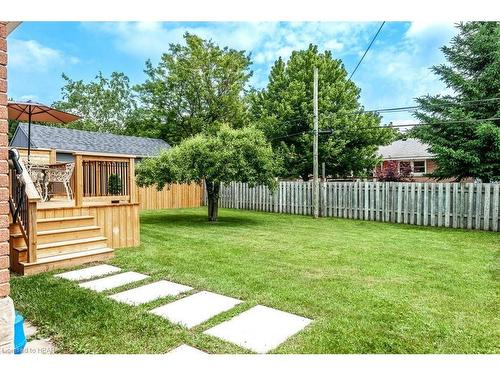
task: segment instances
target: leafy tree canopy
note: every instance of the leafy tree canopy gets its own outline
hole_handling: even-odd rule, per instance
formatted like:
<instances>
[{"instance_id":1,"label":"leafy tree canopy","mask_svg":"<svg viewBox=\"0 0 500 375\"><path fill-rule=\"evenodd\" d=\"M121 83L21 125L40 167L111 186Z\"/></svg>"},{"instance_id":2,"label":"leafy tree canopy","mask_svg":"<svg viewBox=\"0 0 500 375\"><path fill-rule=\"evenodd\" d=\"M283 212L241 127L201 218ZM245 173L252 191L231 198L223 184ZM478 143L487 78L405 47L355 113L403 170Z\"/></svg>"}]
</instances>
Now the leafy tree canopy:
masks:
<instances>
[{"instance_id":1,"label":"leafy tree canopy","mask_svg":"<svg viewBox=\"0 0 500 375\"><path fill-rule=\"evenodd\" d=\"M178 144L183 140L200 133L213 134L225 123L237 128L243 126L246 121L246 110L242 98L245 86L251 75L249 68L251 62L248 56L242 51L227 48L221 48L212 42L204 40L197 36L185 33L185 45L171 43L168 53L163 54L160 61L156 67L148 60L145 71L147 78L145 83L136 87L146 110L145 115L148 119L146 127L155 128L155 135L174 145Z\"/></svg>"},{"instance_id":2,"label":"leafy tree canopy","mask_svg":"<svg viewBox=\"0 0 500 375\"><path fill-rule=\"evenodd\" d=\"M106 78L100 71L93 81L86 83L82 80L75 81L64 74L62 76L65 81L65 85L61 89L62 95L62 99L54 103L53 107L79 115L83 118L82 119L69 125L71 127L85 130L116 133L126 133L126 123L132 114L136 109L136 104L133 91L131 90L128 77L124 73L113 72L109 78Z\"/></svg>"},{"instance_id":3,"label":"leafy tree canopy","mask_svg":"<svg viewBox=\"0 0 500 375\"><path fill-rule=\"evenodd\" d=\"M457 24L459 32L452 40L449 46L441 47L448 63L432 67L433 72L453 91L452 95L423 96L417 100L422 109L416 112L416 117L427 125L418 126L412 130L411 134L430 145L429 151L436 155L437 169L431 175L438 178L447 178L454 177L459 180L469 177L479 178L486 182L500 180L500 120L487 121L483 119L499 118L500 114L499 100L491 100L500 97L500 22L469 22Z\"/></svg>"},{"instance_id":4,"label":"leafy tree canopy","mask_svg":"<svg viewBox=\"0 0 500 375\"><path fill-rule=\"evenodd\" d=\"M280 57L275 63L271 71L267 87L260 91L253 92L250 96L252 118L264 132L278 154L282 156L284 163L280 175L284 177L294 178L301 177L306 181L312 173L313 107L313 70L316 66L319 71L319 129L333 129L333 134L320 136L319 147L319 161L325 162L327 175L342 177L352 174L358 175L370 172L379 161L375 153L379 145L388 144L395 133L391 129L379 127L380 118L374 114L357 114L362 108L359 102L360 89L351 81L347 80L347 73L340 60L334 59L329 51L319 54L317 46L311 45L307 50L294 51L286 64ZM307 133L291 137L287 135L303 132Z\"/></svg>"},{"instance_id":5,"label":"leafy tree canopy","mask_svg":"<svg viewBox=\"0 0 500 375\"><path fill-rule=\"evenodd\" d=\"M136 170L137 183L141 186L157 185L158 190L171 183L200 183L204 180L207 192L209 221L217 221L219 192L221 183L228 183L234 181L246 182L252 185L263 184L273 188L275 183L274 174L276 164L271 146L267 142L262 132L254 128L232 129L224 124L216 134L200 134L187 139L156 157L146 159L139 164Z\"/></svg>"}]
</instances>

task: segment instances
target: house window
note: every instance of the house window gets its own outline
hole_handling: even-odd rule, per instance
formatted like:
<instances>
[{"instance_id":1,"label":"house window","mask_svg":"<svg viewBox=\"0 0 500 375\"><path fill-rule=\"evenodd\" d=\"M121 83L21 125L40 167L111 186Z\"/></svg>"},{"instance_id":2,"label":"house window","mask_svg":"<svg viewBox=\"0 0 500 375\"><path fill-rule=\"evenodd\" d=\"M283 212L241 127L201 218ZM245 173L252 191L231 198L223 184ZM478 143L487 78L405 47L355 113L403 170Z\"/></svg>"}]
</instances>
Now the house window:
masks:
<instances>
[{"instance_id":1,"label":"house window","mask_svg":"<svg viewBox=\"0 0 500 375\"><path fill-rule=\"evenodd\" d=\"M410 161L400 161L399 164L399 172L405 174L405 175L412 171L412 166Z\"/></svg>"},{"instance_id":2,"label":"house window","mask_svg":"<svg viewBox=\"0 0 500 375\"><path fill-rule=\"evenodd\" d=\"M426 165L425 160L415 160L417 161L413 161L413 163L412 170L414 174L425 174L426 172Z\"/></svg>"},{"instance_id":3,"label":"house window","mask_svg":"<svg viewBox=\"0 0 500 375\"><path fill-rule=\"evenodd\" d=\"M412 175L420 176L425 174L426 172L426 161L424 160L417 160L413 161L400 161L399 164L399 171L400 173L404 173L404 171L410 171Z\"/></svg>"}]
</instances>

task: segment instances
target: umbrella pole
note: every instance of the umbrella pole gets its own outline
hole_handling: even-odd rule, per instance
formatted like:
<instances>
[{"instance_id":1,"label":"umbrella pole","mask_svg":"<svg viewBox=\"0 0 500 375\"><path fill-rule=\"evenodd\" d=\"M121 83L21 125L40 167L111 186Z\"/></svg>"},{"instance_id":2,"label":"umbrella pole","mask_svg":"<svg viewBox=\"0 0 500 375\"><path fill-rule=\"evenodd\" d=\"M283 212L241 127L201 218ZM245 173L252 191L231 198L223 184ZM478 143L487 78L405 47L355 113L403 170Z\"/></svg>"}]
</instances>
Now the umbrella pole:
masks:
<instances>
[{"instance_id":1,"label":"umbrella pole","mask_svg":"<svg viewBox=\"0 0 500 375\"><path fill-rule=\"evenodd\" d=\"M28 118L29 118L28 131L28 159L27 157L28 163L30 160L31 142L31 118L32 114L31 107L29 107Z\"/></svg>"}]
</instances>

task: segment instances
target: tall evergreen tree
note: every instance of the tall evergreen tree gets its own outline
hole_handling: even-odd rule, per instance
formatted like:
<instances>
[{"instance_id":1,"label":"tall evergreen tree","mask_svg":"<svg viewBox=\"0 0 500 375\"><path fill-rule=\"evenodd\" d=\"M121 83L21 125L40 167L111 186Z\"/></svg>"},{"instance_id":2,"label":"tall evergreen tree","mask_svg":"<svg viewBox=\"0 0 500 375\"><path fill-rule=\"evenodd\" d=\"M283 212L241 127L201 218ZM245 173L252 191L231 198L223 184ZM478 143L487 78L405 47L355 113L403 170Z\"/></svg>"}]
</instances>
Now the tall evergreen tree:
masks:
<instances>
[{"instance_id":1,"label":"tall evergreen tree","mask_svg":"<svg viewBox=\"0 0 500 375\"><path fill-rule=\"evenodd\" d=\"M452 40L449 46L441 47L448 63L432 67L432 71L453 91L452 95L423 96L417 100L421 108L414 115L426 125L419 126L412 130L411 134L430 146L429 151L436 155L437 169L432 175L437 178L455 178L459 180L471 177L480 179L486 182L500 180L500 120L485 120L500 117L500 53L500 22L470 22L457 24L459 33Z\"/></svg>"},{"instance_id":2,"label":"tall evergreen tree","mask_svg":"<svg viewBox=\"0 0 500 375\"><path fill-rule=\"evenodd\" d=\"M390 142L394 132L390 129L380 127L380 118L374 114L366 114L358 113L362 108L359 102L360 89L351 81L347 80L347 73L340 60L334 59L329 51L319 54L317 46L311 44L307 50L294 51L286 64L280 57L275 63L271 70L267 87L260 91L252 93L250 97L252 117L271 142L276 153L280 155L283 161L282 177L308 179L312 173L313 83L313 70L316 65L319 71L319 110L320 114L319 129L333 129L333 134L320 136L319 149L319 160L326 163L326 174L341 177L353 174L360 175L370 173L378 161L376 154L378 146Z\"/></svg>"}]
</instances>

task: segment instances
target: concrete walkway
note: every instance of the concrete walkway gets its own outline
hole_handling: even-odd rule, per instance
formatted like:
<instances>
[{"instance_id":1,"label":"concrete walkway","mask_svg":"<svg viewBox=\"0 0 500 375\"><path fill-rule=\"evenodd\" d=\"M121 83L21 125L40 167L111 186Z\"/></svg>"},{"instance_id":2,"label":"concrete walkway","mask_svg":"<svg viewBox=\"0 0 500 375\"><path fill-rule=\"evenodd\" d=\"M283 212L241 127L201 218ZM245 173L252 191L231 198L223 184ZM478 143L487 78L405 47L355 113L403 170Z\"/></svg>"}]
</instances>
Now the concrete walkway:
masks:
<instances>
[{"instance_id":1,"label":"concrete walkway","mask_svg":"<svg viewBox=\"0 0 500 375\"><path fill-rule=\"evenodd\" d=\"M222 313L230 310L244 301L207 291L202 291L186 296L181 295L193 291L192 287L164 280L154 282L108 296L113 300L133 306L151 302L164 297L182 297L174 301L151 310L150 312L175 324L180 324L189 330L209 320ZM299 332L312 322L312 320L265 306L257 305L243 312L227 321L208 329L204 333L234 344L258 353L266 353L276 348L292 336ZM79 282L80 287L102 292L125 286L135 282L147 279L149 276L134 272L124 272L119 268L108 265L100 265L54 275L57 277ZM206 353L187 345L182 345L169 352L173 354L185 354L189 355Z\"/></svg>"}]
</instances>

